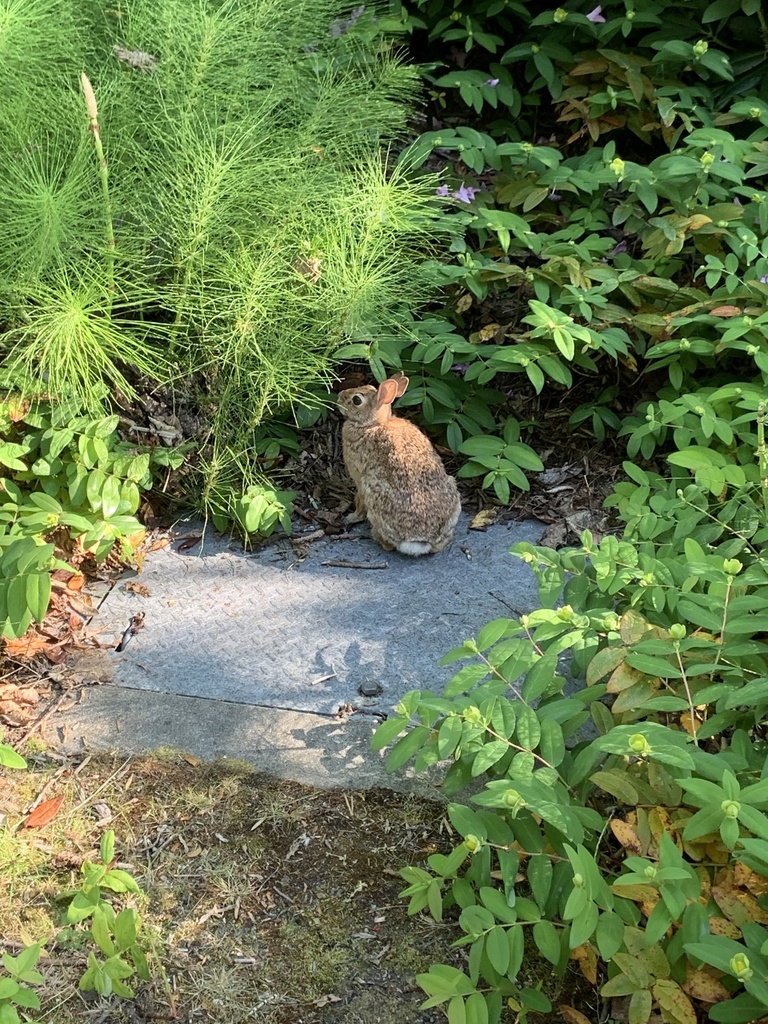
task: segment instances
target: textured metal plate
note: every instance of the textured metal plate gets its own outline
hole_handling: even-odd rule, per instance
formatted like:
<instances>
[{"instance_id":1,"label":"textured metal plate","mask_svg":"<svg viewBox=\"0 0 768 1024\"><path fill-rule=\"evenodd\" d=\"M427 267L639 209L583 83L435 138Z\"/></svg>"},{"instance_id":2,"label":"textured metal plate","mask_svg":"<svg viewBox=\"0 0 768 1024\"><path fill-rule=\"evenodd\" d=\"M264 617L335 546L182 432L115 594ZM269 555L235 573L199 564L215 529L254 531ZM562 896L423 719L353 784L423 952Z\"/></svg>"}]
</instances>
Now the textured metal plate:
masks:
<instances>
[{"instance_id":1,"label":"textured metal plate","mask_svg":"<svg viewBox=\"0 0 768 1024\"><path fill-rule=\"evenodd\" d=\"M414 559L380 550L366 535L366 527L358 527L361 539L325 540L307 545L307 557L299 561L289 540L281 540L256 553L243 552L236 542L207 535L204 544L180 554L178 541L147 556L144 571L136 580L148 589L149 597L126 590L124 577L105 601L97 620L101 642L118 641L135 613L144 612L144 625L121 653L113 654L117 686L327 714L348 704L363 710L389 710L406 691L417 688L441 691L455 669L437 667L442 654L478 632L485 622L538 606L534 577L526 565L508 554L509 547L518 540L538 541L543 526L528 522L492 526L487 533L469 531L467 517L462 518L452 546L436 556ZM342 560L388 564L386 569L329 567L322 562ZM178 533L195 533L193 526Z\"/></svg>"}]
</instances>

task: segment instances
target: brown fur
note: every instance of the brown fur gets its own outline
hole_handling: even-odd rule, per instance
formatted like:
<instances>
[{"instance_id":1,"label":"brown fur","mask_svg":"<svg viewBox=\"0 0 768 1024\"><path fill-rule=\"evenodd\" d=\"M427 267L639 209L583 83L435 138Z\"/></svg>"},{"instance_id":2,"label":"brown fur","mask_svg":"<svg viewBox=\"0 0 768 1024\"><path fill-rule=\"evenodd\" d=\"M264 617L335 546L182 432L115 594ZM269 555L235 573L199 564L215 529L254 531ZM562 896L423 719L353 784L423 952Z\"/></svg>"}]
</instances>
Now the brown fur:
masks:
<instances>
[{"instance_id":1,"label":"brown fur","mask_svg":"<svg viewBox=\"0 0 768 1024\"><path fill-rule=\"evenodd\" d=\"M434 553L443 549L451 541L460 510L458 491L454 480L446 472L429 439L413 423L392 414L391 402L404 393L408 380L402 375L383 382L378 389L371 386L349 389L340 393L338 403L345 418L342 434L344 462L356 486L356 521L367 517L371 525L373 538L387 550L397 549L412 555ZM355 404L355 395L361 398L360 404Z\"/></svg>"}]
</instances>

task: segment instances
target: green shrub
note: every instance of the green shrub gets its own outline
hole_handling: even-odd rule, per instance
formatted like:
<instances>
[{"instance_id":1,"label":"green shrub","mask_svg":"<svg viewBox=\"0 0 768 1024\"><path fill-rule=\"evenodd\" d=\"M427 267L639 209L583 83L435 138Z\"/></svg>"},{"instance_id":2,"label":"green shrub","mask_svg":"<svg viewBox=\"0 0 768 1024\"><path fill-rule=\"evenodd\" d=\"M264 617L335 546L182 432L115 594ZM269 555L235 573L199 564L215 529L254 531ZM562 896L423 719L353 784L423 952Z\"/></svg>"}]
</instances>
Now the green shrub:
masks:
<instances>
[{"instance_id":1,"label":"green shrub","mask_svg":"<svg viewBox=\"0 0 768 1024\"><path fill-rule=\"evenodd\" d=\"M377 749L394 742L387 765L393 771L413 759L417 771L442 761L449 765L445 778L450 820L462 839L452 854L428 857L428 868L403 868L412 913L427 908L437 918L455 906L461 935L455 944L469 946L466 972L437 966L419 979L431 1005L447 1003L452 1019L498 1020L505 997L523 1013L547 1007L542 992L515 986L522 959L532 947L562 975L571 957L604 968L603 998L630 996L630 1021L644 1024L656 1010L667 1024L709 1019L737 1024L765 1016L768 1009L768 931L761 899L768 873L768 649L762 637L768 625L768 564L762 550L768 533L765 410L752 393L727 388L710 397L718 416L709 436L714 446L697 445L706 413L668 415L682 450L670 454L671 480L626 464L629 479L612 498L625 522L624 536L607 535L598 543L585 531L580 547L557 551L520 542L512 552L533 568L544 606L517 620L497 619L444 659L445 664L468 659L440 696L427 691L409 693L373 738ZM459 799L473 779L485 784L466 804Z\"/></svg>"},{"instance_id":2,"label":"green shrub","mask_svg":"<svg viewBox=\"0 0 768 1024\"><path fill-rule=\"evenodd\" d=\"M598 437L620 429L636 438L635 421L620 425L635 401L638 374L648 375L647 391L654 391L661 371L670 384L658 397L673 402L686 393L700 406L699 389L737 381L764 387L766 359L763 325L768 294L768 194L764 189L768 111L765 99L764 14L755 0L689 3L672 9L660 2L572 4L542 12L528 4L457 0L447 7L433 0L412 0L401 15L415 51L435 59L426 73L433 101L445 105L444 124L416 138L407 156L417 166L440 159L447 168L443 187L453 260L438 259L430 266L449 292L446 307L404 333L355 350L378 365L403 366L420 387L426 421L442 431L454 452L475 434L488 434L488 416L502 435L510 415L503 396L511 373L524 393L569 392L573 424L591 425ZM640 450L647 458L655 445L645 440Z\"/></svg>"}]
</instances>

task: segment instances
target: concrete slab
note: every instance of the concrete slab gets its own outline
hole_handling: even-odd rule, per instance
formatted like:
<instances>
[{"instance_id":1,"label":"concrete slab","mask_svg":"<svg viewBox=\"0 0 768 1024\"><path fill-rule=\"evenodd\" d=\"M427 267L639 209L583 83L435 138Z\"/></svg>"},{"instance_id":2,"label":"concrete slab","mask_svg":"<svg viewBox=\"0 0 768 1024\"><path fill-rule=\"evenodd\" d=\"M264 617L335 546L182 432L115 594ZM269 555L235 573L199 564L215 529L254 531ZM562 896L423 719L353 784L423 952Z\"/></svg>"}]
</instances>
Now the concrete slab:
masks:
<instances>
[{"instance_id":1,"label":"concrete slab","mask_svg":"<svg viewBox=\"0 0 768 1024\"><path fill-rule=\"evenodd\" d=\"M526 522L491 527L487 532L470 531L465 517L450 548L433 557L415 559L381 550L360 527L360 539L324 540L306 546L306 557L299 557L290 541L284 540L249 555L232 539L209 536L189 553L179 553L177 542L148 556L139 581L150 593L144 597L119 582L103 605L98 621L101 643L117 644L134 614L144 612L144 625L121 653L112 653L116 686L259 706L329 714L348 706L370 711L388 711L406 691L416 688L442 689L454 670L437 667L442 654L475 634L489 620L527 611L538 605L534 576L526 565L508 554L509 547L518 540L536 541L543 530L540 523ZM381 569L348 568L326 564L333 561L387 566ZM381 690L376 696L361 696L361 688Z\"/></svg>"},{"instance_id":2,"label":"concrete slab","mask_svg":"<svg viewBox=\"0 0 768 1024\"><path fill-rule=\"evenodd\" d=\"M247 762L258 772L326 789L341 787L355 789L384 787L401 792L416 792L427 798L444 799L439 786L440 770L415 775L405 769L388 776L385 766L386 752L372 752L369 743L379 720L365 715L334 719L327 716L144 691L106 685L84 689L78 703L48 719L43 726L43 738L59 752L75 756L100 751L139 754L170 748L194 755L201 760L235 759Z\"/></svg>"}]
</instances>

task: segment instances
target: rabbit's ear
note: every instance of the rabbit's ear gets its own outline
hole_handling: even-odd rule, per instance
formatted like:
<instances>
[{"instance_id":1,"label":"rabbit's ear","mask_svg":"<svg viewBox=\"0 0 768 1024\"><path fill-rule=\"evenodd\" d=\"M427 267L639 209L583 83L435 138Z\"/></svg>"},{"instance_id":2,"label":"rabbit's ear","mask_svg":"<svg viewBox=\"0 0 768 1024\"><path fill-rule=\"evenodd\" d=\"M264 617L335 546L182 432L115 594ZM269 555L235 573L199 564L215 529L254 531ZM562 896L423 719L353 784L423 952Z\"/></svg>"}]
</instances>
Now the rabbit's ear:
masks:
<instances>
[{"instance_id":1,"label":"rabbit's ear","mask_svg":"<svg viewBox=\"0 0 768 1024\"><path fill-rule=\"evenodd\" d=\"M378 386L377 408L390 405L402 392L398 392L398 382L393 379L387 379Z\"/></svg>"},{"instance_id":2,"label":"rabbit's ear","mask_svg":"<svg viewBox=\"0 0 768 1024\"><path fill-rule=\"evenodd\" d=\"M409 378L405 376L401 371L395 378L393 378L397 386L397 398L402 397L409 383Z\"/></svg>"}]
</instances>

